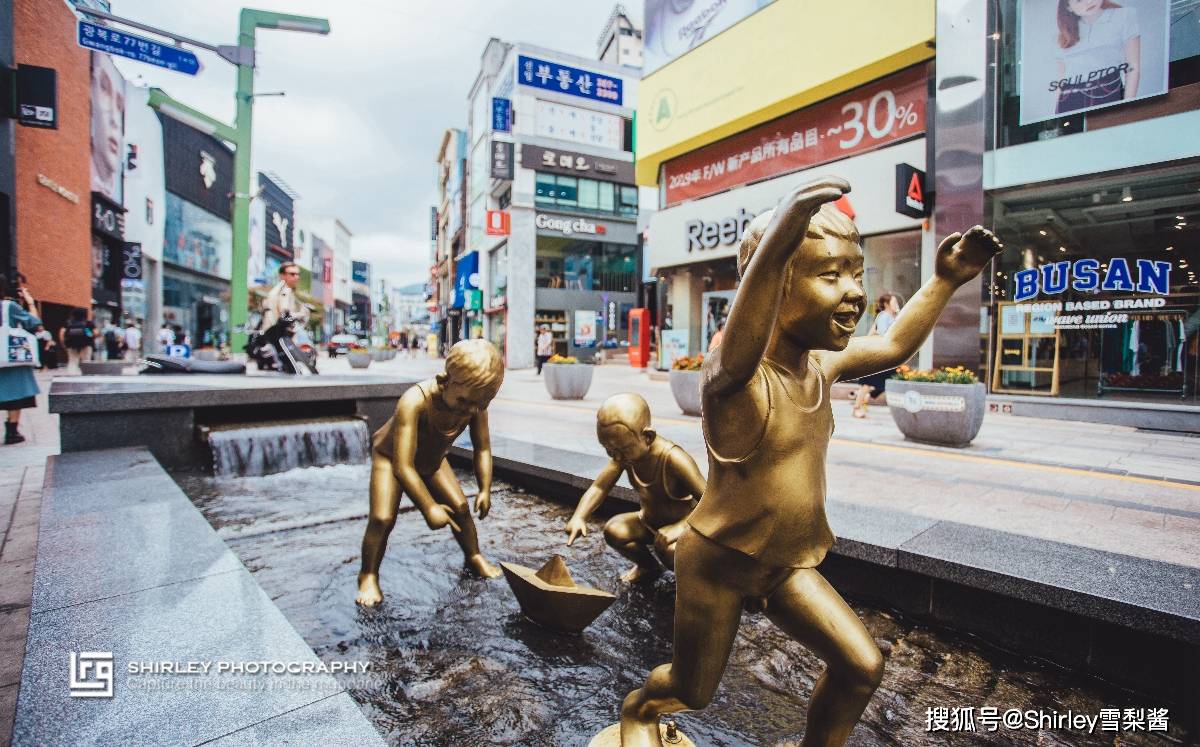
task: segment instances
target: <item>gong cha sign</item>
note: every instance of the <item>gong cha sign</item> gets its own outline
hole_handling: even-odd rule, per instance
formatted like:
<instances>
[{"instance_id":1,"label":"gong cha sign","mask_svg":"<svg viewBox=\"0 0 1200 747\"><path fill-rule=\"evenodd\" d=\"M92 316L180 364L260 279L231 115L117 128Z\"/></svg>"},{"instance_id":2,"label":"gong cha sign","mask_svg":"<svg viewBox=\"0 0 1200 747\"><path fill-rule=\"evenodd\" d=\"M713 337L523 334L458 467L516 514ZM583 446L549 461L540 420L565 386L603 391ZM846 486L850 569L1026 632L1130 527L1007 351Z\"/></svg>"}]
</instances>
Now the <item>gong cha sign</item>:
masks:
<instances>
[{"instance_id":1,"label":"gong cha sign","mask_svg":"<svg viewBox=\"0 0 1200 747\"><path fill-rule=\"evenodd\" d=\"M917 65L852 91L763 124L670 161L664 167L667 206L717 193L739 186L868 151L925 133L927 68Z\"/></svg>"}]
</instances>

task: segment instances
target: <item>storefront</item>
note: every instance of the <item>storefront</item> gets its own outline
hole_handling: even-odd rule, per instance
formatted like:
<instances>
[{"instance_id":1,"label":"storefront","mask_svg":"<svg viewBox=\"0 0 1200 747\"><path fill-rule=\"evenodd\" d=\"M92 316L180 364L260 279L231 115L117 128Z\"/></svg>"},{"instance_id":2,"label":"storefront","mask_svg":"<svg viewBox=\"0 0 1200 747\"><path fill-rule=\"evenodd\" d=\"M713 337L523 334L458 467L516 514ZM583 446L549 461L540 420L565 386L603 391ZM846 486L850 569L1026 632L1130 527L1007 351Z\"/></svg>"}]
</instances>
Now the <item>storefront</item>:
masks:
<instances>
[{"instance_id":1,"label":"storefront","mask_svg":"<svg viewBox=\"0 0 1200 747\"><path fill-rule=\"evenodd\" d=\"M536 233L535 287L535 326L549 326L557 352L564 355L591 356L603 348L619 347L628 340L628 312L636 304L641 267L635 223L615 220L601 220L577 214L554 213L538 209L534 218Z\"/></svg>"},{"instance_id":2,"label":"storefront","mask_svg":"<svg viewBox=\"0 0 1200 747\"><path fill-rule=\"evenodd\" d=\"M163 279L163 322L182 329L194 348L226 346L229 338L230 279L232 264L231 196L233 191L233 154L223 143L174 119L163 117L164 157L166 193L164 211Z\"/></svg>"},{"instance_id":3,"label":"storefront","mask_svg":"<svg viewBox=\"0 0 1200 747\"><path fill-rule=\"evenodd\" d=\"M102 194L92 192L92 316L98 327L110 322L121 325L121 294L124 263L123 208Z\"/></svg>"},{"instance_id":4,"label":"storefront","mask_svg":"<svg viewBox=\"0 0 1200 747\"><path fill-rule=\"evenodd\" d=\"M1108 48L1042 32L1056 23L1040 2L1002 0L992 22L1001 31L995 87L995 149L986 153L983 167L987 219L1005 245L984 288L980 320L981 362L991 393L1026 407L1056 407L1068 417L1194 430L1195 410L1200 386L1200 290L1195 269L1200 257L1200 141L1184 134L1200 129L1200 44L1194 30L1198 1L1136 0L1100 9L1104 25L1135 36L1137 59L1125 60L1130 48L1117 45L1112 60L1101 60ZM1066 75L1060 75L1053 60L1066 57ZM1105 62L1097 76L1080 67ZM1126 62L1138 71L1133 79L1119 66Z\"/></svg>"},{"instance_id":5,"label":"storefront","mask_svg":"<svg viewBox=\"0 0 1200 747\"><path fill-rule=\"evenodd\" d=\"M853 217L861 235L864 255L864 287L868 300L868 312L860 322L859 334L868 332L873 322L873 301L884 293L893 293L905 301L920 287L922 246L928 239L920 217L898 212L896 194L908 186L899 176L899 167L922 169L925 156L924 138L920 137L856 156L679 204L657 213L650 222L647 257L665 291L661 317L664 341L661 349L674 351L661 359L662 368L670 365L669 357L706 351L710 338L728 314L737 287L736 262L737 249L746 228L756 215L772 208L796 186L825 174L834 174L848 180L854 189L838 206Z\"/></svg>"}]
</instances>

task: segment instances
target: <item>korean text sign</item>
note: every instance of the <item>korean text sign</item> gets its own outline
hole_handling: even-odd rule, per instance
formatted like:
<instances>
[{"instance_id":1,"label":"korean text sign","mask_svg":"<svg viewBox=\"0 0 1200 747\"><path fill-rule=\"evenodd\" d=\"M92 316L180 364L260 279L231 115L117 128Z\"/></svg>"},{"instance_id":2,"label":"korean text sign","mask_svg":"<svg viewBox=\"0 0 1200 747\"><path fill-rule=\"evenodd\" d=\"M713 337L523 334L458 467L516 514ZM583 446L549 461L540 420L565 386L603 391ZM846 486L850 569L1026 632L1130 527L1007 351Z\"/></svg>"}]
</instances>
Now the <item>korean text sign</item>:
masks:
<instances>
[{"instance_id":1,"label":"korean text sign","mask_svg":"<svg viewBox=\"0 0 1200 747\"><path fill-rule=\"evenodd\" d=\"M518 70L519 82L524 85L616 105L623 105L623 81L619 78L530 57L521 54L518 58Z\"/></svg>"},{"instance_id":2,"label":"korean text sign","mask_svg":"<svg viewBox=\"0 0 1200 747\"><path fill-rule=\"evenodd\" d=\"M666 205L703 197L735 187L871 150L925 132L926 74L924 66L915 66L871 84L784 116L670 161L665 165Z\"/></svg>"}]
</instances>

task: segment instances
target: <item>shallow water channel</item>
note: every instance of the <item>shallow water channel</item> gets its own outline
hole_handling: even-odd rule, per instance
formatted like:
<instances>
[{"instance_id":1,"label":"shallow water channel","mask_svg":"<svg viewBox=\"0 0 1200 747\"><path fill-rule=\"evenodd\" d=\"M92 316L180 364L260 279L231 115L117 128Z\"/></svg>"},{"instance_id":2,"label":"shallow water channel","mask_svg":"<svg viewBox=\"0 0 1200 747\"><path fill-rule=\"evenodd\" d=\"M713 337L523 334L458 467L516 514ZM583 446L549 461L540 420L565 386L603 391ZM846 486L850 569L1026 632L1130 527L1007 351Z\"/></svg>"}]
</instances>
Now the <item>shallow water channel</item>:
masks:
<instances>
[{"instance_id":1,"label":"shallow water channel","mask_svg":"<svg viewBox=\"0 0 1200 747\"><path fill-rule=\"evenodd\" d=\"M361 610L354 604L361 538L367 509L367 465L297 469L259 478L182 478L180 484L323 661L370 662L370 674L340 677L350 693L387 741L399 745L586 745L593 734L614 721L621 698L642 682L649 669L670 659L674 582L669 574L646 586L624 589L617 579L628 563L605 547L599 525L571 549L562 544L569 508L498 481L494 489L492 514L479 525L483 550L494 561L506 560L537 568L554 553L564 555L577 582L614 592L619 599L579 637L556 634L523 619L504 579L485 581L468 574L449 531L431 532L406 499L380 573L386 601L377 609ZM1102 708L1147 708L1164 706L1097 680L997 650L967 637L915 623L889 612L853 603L887 658L884 680L850 739L849 745L1189 745L1190 737L1173 718L1167 733L1032 729L984 731L977 714L980 707L1097 715ZM722 687L706 712L679 716L679 724L699 745L798 745L803 734L808 697L823 664L759 614L746 614ZM975 708L975 731L926 732L927 708Z\"/></svg>"}]
</instances>

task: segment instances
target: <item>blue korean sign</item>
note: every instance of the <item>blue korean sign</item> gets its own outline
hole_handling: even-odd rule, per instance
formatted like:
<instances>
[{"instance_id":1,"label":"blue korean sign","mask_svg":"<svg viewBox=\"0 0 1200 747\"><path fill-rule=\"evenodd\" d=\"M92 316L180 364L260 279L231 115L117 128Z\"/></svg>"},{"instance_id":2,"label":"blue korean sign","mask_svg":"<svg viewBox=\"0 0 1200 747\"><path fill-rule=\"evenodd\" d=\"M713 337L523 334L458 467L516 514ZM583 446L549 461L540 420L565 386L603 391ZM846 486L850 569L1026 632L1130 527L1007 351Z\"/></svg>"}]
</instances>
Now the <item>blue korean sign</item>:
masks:
<instances>
[{"instance_id":1,"label":"blue korean sign","mask_svg":"<svg viewBox=\"0 0 1200 747\"><path fill-rule=\"evenodd\" d=\"M455 271L454 297L452 303L452 308L461 308L468 307L468 297L471 291L479 289L479 255L476 250L459 259L456 264Z\"/></svg>"},{"instance_id":2,"label":"blue korean sign","mask_svg":"<svg viewBox=\"0 0 1200 747\"><path fill-rule=\"evenodd\" d=\"M511 116L511 100L506 98L499 98L497 97L492 99L492 130L498 132L510 132L512 119Z\"/></svg>"},{"instance_id":3,"label":"blue korean sign","mask_svg":"<svg viewBox=\"0 0 1200 747\"><path fill-rule=\"evenodd\" d=\"M146 38L85 21L78 20L78 43L81 47L123 57L166 69L196 76L200 67L199 60L192 52Z\"/></svg>"},{"instance_id":4,"label":"blue korean sign","mask_svg":"<svg viewBox=\"0 0 1200 747\"><path fill-rule=\"evenodd\" d=\"M524 85L581 97L621 106L623 99L623 81L618 78L539 59L520 55L518 59L518 70L519 82Z\"/></svg>"}]
</instances>

